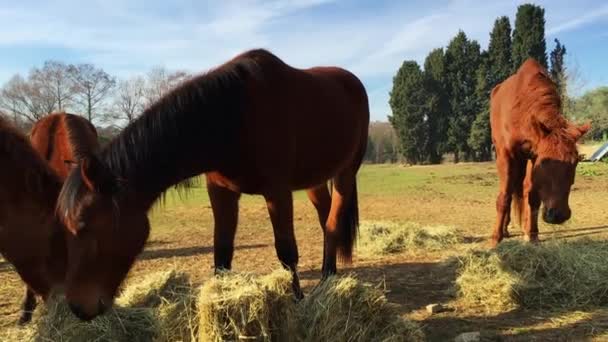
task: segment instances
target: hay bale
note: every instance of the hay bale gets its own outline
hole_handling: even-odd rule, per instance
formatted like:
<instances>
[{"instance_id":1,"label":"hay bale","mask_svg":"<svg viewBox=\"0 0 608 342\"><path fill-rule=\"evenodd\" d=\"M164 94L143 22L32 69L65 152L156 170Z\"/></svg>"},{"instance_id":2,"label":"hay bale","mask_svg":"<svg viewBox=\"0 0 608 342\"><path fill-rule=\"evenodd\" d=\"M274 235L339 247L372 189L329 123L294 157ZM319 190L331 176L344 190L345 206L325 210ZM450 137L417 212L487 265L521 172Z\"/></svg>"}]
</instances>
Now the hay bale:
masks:
<instances>
[{"instance_id":1,"label":"hay bale","mask_svg":"<svg viewBox=\"0 0 608 342\"><path fill-rule=\"evenodd\" d=\"M11 329L4 334L0 340L39 341L196 341L196 317L193 292L187 274L173 270L149 274L140 281L129 285L116 301L116 305L106 313L89 322L83 322L76 318L69 309L62 296L56 294L47 302L34 322L26 327Z\"/></svg>"},{"instance_id":2,"label":"hay bale","mask_svg":"<svg viewBox=\"0 0 608 342\"><path fill-rule=\"evenodd\" d=\"M448 247L463 241L462 237L454 227L446 226L423 226L413 223L405 223L385 222L382 221L378 222L362 222L359 246L359 253L371 256L383 255L403 252L407 251L412 253L434 251L442 250Z\"/></svg>"},{"instance_id":3,"label":"hay bale","mask_svg":"<svg viewBox=\"0 0 608 342\"><path fill-rule=\"evenodd\" d=\"M137 283L129 285L116 301L118 305L131 308L153 308L158 327L158 335L155 341L196 341L198 324L197 320L195 295L188 274L174 269L149 274Z\"/></svg>"},{"instance_id":4,"label":"hay bale","mask_svg":"<svg viewBox=\"0 0 608 342\"><path fill-rule=\"evenodd\" d=\"M175 269L168 269L170 270L152 273L146 276L135 284L129 284L116 300L116 304L127 307L158 307L164 301L173 301L180 298L185 294L191 293L191 284L188 275Z\"/></svg>"},{"instance_id":5,"label":"hay bale","mask_svg":"<svg viewBox=\"0 0 608 342\"><path fill-rule=\"evenodd\" d=\"M186 273L173 269L149 274L135 284L130 284L116 301L118 305L131 308L153 308L158 328L158 335L155 341L196 341L198 323L196 315L195 296L189 277Z\"/></svg>"},{"instance_id":6,"label":"hay bale","mask_svg":"<svg viewBox=\"0 0 608 342\"><path fill-rule=\"evenodd\" d=\"M46 304L45 311L36 323L34 341L63 341L67 342L92 341L151 341L157 336L158 328L153 310L149 308L129 308L115 307L107 313L88 322L81 321L74 316L63 298L55 297Z\"/></svg>"},{"instance_id":7,"label":"hay bale","mask_svg":"<svg viewBox=\"0 0 608 342\"><path fill-rule=\"evenodd\" d=\"M461 258L456 283L461 300L466 304L483 305L490 309L502 309L520 306L530 308L561 309L574 309L608 304L608 249L603 241L585 239L565 242L547 241L538 246L517 241L502 242L496 250L482 252L473 251Z\"/></svg>"},{"instance_id":8,"label":"hay bale","mask_svg":"<svg viewBox=\"0 0 608 342\"><path fill-rule=\"evenodd\" d=\"M226 273L213 278L202 286L198 299L199 329L199 341L231 341L247 339L266 341L276 340L283 341L291 340L294 330L293 321L295 304L291 284L292 278L290 272L280 269L267 276L259 278L249 274Z\"/></svg>"},{"instance_id":9,"label":"hay bale","mask_svg":"<svg viewBox=\"0 0 608 342\"><path fill-rule=\"evenodd\" d=\"M424 341L424 334L417 324L400 317L395 307L388 303L383 291L378 287L362 283L352 276L346 276L341 278L333 277L323 282L299 303L297 313L298 317L299 337L300 341Z\"/></svg>"},{"instance_id":10,"label":"hay bale","mask_svg":"<svg viewBox=\"0 0 608 342\"><path fill-rule=\"evenodd\" d=\"M7 326L0 328L0 341L16 341L25 342L34 341L35 333L35 329L31 328L31 325L23 326L18 326Z\"/></svg>"}]
</instances>

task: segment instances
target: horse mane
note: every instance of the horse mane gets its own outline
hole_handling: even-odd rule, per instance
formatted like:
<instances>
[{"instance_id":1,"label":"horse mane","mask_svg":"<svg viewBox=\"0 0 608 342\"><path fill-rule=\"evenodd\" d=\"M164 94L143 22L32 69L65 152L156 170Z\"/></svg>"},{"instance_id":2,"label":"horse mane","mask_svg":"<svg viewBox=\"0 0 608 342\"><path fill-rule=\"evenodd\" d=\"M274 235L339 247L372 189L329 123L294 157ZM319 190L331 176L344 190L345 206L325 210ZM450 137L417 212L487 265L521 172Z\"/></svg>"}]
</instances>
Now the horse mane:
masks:
<instances>
[{"instance_id":1,"label":"horse mane","mask_svg":"<svg viewBox=\"0 0 608 342\"><path fill-rule=\"evenodd\" d=\"M534 127L538 136L542 136L537 145L535 151L537 155L546 155L563 160L577 159L576 140L569 131L570 124L562 114L562 106L561 99L556 86L545 69L533 59L527 59L517 71L523 85L517 95L515 101L514 109L526 114L530 125Z\"/></svg>"},{"instance_id":2,"label":"horse mane","mask_svg":"<svg viewBox=\"0 0 608 342\"><path fill-rule=\"evenodd\" d=\"M57 193L51 194L49 190L54 186L58 192L61 185L59 178L46 162L45 162L33 148L26 135L21 132L6 120L0 117L0 152L2 168L17 168L18 172L14 172L15 177L20 177L20 180L14 179L10 182L24 186L20 190L36 197L51 195L56 197Z\"/></svg>"},{"instance_id":3,"label":"horse mane","mask_svg":"<svg viewBox=\"0 0 608 342\"><path fill-rule=\"evenodd\" d=\"M249 51L216 68L185 81L144 110L142 114L131 123L97 155L101 159L116 178L126 180L126 186L132 189L162 194L171 185L180 184L187 187L190 183L188 179L199 174L189 174L187 170L176 170L177 174L163 174L182 161L193 159L192 153L197 153L211 159L217 159L235 146L238 139L242 113L247 101L247 81L251 79L263 79L261 63L276 63L279 59L267 51L259 49ZM72 208L80 196L84 185L80 172L71 172L64 184L58 203L58 208ZM199 146L209 146L209 150L201 151L194 150Z\"/></svg>"},{"instance_id":4,"label":"horse mane","mask_svg":"<svg viewBox=\"0 0 608 342\"><path fill-rule=\"evenodd\" d=\"M62 112L60 115L64 115L65 125L68 134L67 135L75 157L76 159L80 159L92 153L95 153L99 151L98 134L96 128L90 121L79 115ZM93 133L93 140L91 140L91 136L86 134L86 131L83 130L83 127L89 130L89 133Z\"/></svg>"}]
</instances>

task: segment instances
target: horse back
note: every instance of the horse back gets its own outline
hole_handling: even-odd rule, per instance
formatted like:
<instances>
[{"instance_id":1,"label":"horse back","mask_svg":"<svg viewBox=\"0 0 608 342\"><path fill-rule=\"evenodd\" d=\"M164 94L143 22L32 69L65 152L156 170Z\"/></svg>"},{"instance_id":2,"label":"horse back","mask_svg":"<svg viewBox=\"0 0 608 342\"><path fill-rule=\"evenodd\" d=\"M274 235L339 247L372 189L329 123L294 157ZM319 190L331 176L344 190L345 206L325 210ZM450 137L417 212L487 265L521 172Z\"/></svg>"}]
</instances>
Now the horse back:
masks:
<instances>
[{"instance_id":1,"label":"horse back","mask_svg":"<svg viewBox=\"0 0 608 342\"><path fill-rule=\"evenodd\" d=\"M290 66L268 52L257 50L240 56L255 59L259 74L249 77L247 91L247 105L244 110L240 135L240 151L232 173L240 180L241 191L255 193L269 184L286 183L294 190L316 185L331 178L344 169L360 162L366 146L369 120L369 108L367 94L361 81L351 73L338 67L320 67L301 69Z\"/></svg>"}]
</instances>

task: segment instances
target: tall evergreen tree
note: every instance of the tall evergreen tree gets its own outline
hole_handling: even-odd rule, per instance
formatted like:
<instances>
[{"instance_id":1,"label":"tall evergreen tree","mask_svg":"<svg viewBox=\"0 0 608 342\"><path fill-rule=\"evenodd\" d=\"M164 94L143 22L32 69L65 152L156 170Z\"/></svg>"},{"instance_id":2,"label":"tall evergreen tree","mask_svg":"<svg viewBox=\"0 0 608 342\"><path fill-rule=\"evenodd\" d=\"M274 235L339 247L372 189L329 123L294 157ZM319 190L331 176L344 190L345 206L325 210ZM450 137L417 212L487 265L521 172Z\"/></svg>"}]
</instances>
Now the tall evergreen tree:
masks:
<instances>
[{"instance_id":1,"label":"tall evergreen tree","mask_svg":"<svg viewBox=\"0 0 608 342\"><path fill-rule=\"evenodd\" d=\"M442 48L438 48L431 51L424 61L424 69L425 91L427 95L427 113L428 143L426 147L430 163L440 163L442 154L446 151L445 147L446 143L449 113L450 110L445 87L444 86L445 79L444 52Z\"/></svg>"},{"instance_id":2,"label":"tall evergreen tree","mask_svg":"<svg viewBox=\"0 0 608 342\"><path fill-rule=\"evenodd\" d=\"M447 146L449 151L454 153L455 163L460 160L462 154L466 160L471 157L471 151L467 143L472 123L477 115L478 111L478 100L475 95L476 83L476 74L480 61L480 45L475 41L470 41L462 30L451 40L446 50L445 56L446 84L450 107L450 111L449 124L447 132Z\"/></svg>"},{"instance_id":3,"label":"tall evergreen tree","mask_svg":"<svg viewBox=\"0 0 608 342\"><path fill-rule=\"evenodd\" d=\"M418 64L414 61L405 61L402 65L393 79L393 87L390 93L390 98L389 103L392 110L392 116L388 117L395 130L399 139L400 150L403 156L409 163L416 164L423 162L427 157L425 154L425 150L428 128L425 120L426 106L426 95L424 89L424 81L423 74Z\"/></svg>"},{"instance_id":4,"label":"tall evergreen tree","mask_svg":"<svg viewBox=\"0 0 608 342\"><path fill-rule=\"evenodd\" d=\"M555 83L557 87L563 103L567 100L567 91L566 93L567 82L566 71L564 63L564 57L566 53L566 47L560 43L559 39L555 39L555 48L551 51L550 56L551 67L550 72L551 77Z\"/></svg>"},{"instance_id":5,"label":"tall evergreen tree","mask_svg":"<svg viewBox=\"0 0 608 342\"><path fill-rule=\"evenodd\" d=\"M545 27L544 10L542 7L531 4L523 4L518 7L513 34L512 50L513 70L517 70L520 66L527 58L531 57L535 59L546 68L547 66L547 58L545 36Z\"/></svg>"},{"instance_id":6,"label":"tall evergreen tree","mask_svg":"<svg viewBox=\"0 0 608 342\"><path fill-rule=\"evenodd\" d=\"M491 79L489 69L489 58L483 60L478 69L476 76L477 80L475 93L478 100L478 113L472 125L468 141L468 143L473 152L473 158L477 161L486 161L491 159L492 144L491 137L490 121L489 100L491 89Z\"/></svg>"},{"instance_id":7,"label":"tall evergreen tree","mask_svg":"<svg viewBox=\"0 0 608 342\"><path fill-rule=\"evenodd\" d=\"M488 48L488 64L489 82L488 86L490 89L510 76L513 64L512 60L511 31L511 25L508 17L504 16L496 19L492 32L490 34L490 40Z\"/></svg>"}]
</instances>

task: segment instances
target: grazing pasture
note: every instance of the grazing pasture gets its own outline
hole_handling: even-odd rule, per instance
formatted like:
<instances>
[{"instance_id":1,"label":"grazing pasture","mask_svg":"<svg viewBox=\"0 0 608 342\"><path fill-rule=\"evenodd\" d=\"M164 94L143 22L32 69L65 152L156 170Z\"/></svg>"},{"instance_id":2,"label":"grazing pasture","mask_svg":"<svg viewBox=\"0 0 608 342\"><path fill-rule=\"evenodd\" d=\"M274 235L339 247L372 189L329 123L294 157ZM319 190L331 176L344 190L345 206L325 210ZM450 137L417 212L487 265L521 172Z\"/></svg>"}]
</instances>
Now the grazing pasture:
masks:
<instances>
[{"instance_id":1,"label":"grazing pasture","mask_svg":"<svg viewBox=\"0 0 608 342\"><path fill-rule=\"evenodd\" d=\"M494 163L404 167L396 165L365 165L358 174L360 215L363 225L373 222L414 223L416 228L451 227L461 236L440 248L429 248L426 252L418 248L397 249L394 253L355 253L354 263L347 268L339 266L341 275L352 271L361 279L375 284L383 282L390 302L397 304L401 314L421 324L429 341L445 341L467 331L480 331L483 339L499 341L501 337L517 341L594 338L600 341L608 329L608 310L584 306L573 309L538 308L534 306L488 308L486 303L473 304L458 298L454 287L458 265L454 257L466 255L470 249L487 249L494 219L497 178ZM152 231L146 247L127 280L176 265L187 271L194 283L201 283L213 276L213 218L204 180L187 193L170 192L164 202L159 202L151 213ZM608 237L608 163L582 163L578 166L576 180L570 198L572 218L563 225L553 227L539 221L541 242L551 239L558 241L577 239L581 237L602 241ZM259 195L242 197L233 270L266 274L279 266L275 253L273 234L264 199ZM310 292L321 276L323 239L316 212L303 191L294 194L294 220L300 255L299 269L305 294ZM0 260L0 329L12 328L17 320L23 285L8 263ZM447 304L448 311L432 315L425 310L425 306L433 303ZM513 239L521 239L520 228L512 227Z\"/></svg>"}]
</instances>

